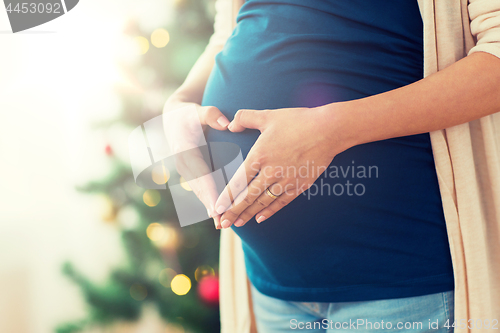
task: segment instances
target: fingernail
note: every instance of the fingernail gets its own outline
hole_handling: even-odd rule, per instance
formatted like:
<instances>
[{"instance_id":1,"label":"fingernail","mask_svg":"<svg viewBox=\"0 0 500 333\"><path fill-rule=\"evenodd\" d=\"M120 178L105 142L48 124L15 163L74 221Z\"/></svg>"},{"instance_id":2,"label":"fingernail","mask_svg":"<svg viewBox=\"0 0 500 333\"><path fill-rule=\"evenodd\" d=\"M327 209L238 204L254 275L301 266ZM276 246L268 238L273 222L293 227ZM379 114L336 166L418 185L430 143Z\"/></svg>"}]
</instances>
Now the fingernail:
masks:
<instances>
[{"instance_id":1,"label":"fingernail","mask_svg":"<svg viewBox=\"0 0 500 333\"><path fill-rule=\"evenodd\" d=\"M209 217L212 217L209 209L207 209L207 213Z\"/></svg>"},{"instance_id":2,"label":"fingernail","mask_svg":"<svg viewBox=\"0 0 500 333\"><path fill-rule=\"evenodd\" d=\"M231 222L227 219L223 221L221 225L222 225L223 228L227 228L231 226Z\"/></svg>"},{"instance_id":3,"label":"fingernail","mask_svg":"<svg viewBox=\"0 0 500 333\"><path fill-rule=\"evenodd\" d=\"M239 218L235 221L234 225L238 227L242 226L243 224L244 226L244 220L240 218Z\"/></svg>"},{"instance_id":4,"label":"fingernail","mask_svg":"<svg viewBox=\"0 0 500 333\"><path fill-rule=\"evenodd\" d=\"M225 209L224 206L220 205L222 206L217 207L216 211L217 211L218 214L220 214L224 213Z\"/></svg>"},{"instance_id":5,"label":"fingernail","mask_svg":"<svg viewBox=\"0 0 500 333\"><path fill-rule=\"evenodd\" d=\"M259 223L263 222L266 218L265 216L261 215L262 216L258 217L257 222Z\"/></svg>"},{"instance_id":6,"label":"fingernail","mask_svg":"<svg viewBox=\"0 0 500 333\"><path fill-rule=\"evenodd\" d=\"M218 118L217 121L221 126L226 127L230 122L223 116L222 116Z\"/></svg>"},{"instance_id":7,"label":"fingernail","mask_svg":"<svg viewBox=\"0 0 500 333\"><path fill-rule=\"evenodd\" d=\"M234 126L232 122L231 122L228 127L229 130L232 130Z\"/></svg>"}]
</instances>

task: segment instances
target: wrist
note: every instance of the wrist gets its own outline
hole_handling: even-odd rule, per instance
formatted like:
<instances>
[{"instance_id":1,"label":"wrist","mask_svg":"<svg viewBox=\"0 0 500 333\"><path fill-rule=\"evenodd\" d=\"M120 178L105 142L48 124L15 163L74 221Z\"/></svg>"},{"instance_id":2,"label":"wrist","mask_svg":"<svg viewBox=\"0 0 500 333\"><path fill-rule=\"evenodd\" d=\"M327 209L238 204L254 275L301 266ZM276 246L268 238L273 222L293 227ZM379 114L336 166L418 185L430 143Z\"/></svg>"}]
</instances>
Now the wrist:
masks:
<instances>
[{"instance_id":1,"label":"wrist","mask_svg":"<svg viewBox=\"0 0 500 333\"><path fill-rule=\"evenodd\" d=\"M344 102L336 102L317 107L316 109L318 114L319 124L321 133L323 133L325 138L332 148L335 155L336 155L354 146L362 143L361 136L356 133L356 125L357 121L352 117L353 114L352 109L354 101L348 101Z\"/></svg>"},{"instance_id":2,"label":"wrist","mask_svg":"<svg viewBox=\"0 0 500 333\"><path fill-rule=\"evenodd\" d=\"M178 96L172 96L165 102L163 109L163 115L171 111L180 109L184 107L190 106L195 108L198 115L199 121L204 130L207 125L206 120L203 112L201 112L203 108L198 103L187 101L183 99Z\"/></svg>"},{"instance_id":3,"label":"wrist","mask_svg":"<svg viewBox=\"0 0 500 333\"><path fill-rule=\"evenodd\" d=\"M169 97L166 101L164 105L163 112L167 112L171 110L180 108L184 106L192 104L197 104L189 101L182 96L174 93L174 94Z\"/></svg>"},{"instance_id":4,"label":"wrist","mask_svg":"<svg viewBox=\"0 0 500 333\"><path fill-rule=\"evenodd\" d=\"M185 83L177 88L170 96L167 100L165 104L173 105L177 105L196 104L200 106L203 94L203 91L200 92Z\"/></svg>"}]
</instances>

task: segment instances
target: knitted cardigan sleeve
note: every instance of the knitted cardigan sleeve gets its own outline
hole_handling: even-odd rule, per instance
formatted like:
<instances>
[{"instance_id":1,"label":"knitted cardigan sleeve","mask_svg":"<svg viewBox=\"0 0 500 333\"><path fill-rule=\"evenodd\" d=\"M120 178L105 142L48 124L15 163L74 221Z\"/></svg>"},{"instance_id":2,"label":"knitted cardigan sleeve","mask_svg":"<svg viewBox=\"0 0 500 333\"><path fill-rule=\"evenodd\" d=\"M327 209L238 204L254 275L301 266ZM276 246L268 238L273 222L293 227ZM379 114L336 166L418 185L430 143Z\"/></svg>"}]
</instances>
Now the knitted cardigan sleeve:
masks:
<instances>
[{"instance_id":1,"label":"knitted cardigan sleeve","mask_svg":"<svg viewBox=\"0 0 500 333\"><path fill-rule=\"evenodd\" d=\"M470 20L470 30L476 41L476 45L469 50L469 55L475 52L481 51L489 53L500 58L500 0L470 0L469 3L468 8Z\"/></svg>"}]
</instances>

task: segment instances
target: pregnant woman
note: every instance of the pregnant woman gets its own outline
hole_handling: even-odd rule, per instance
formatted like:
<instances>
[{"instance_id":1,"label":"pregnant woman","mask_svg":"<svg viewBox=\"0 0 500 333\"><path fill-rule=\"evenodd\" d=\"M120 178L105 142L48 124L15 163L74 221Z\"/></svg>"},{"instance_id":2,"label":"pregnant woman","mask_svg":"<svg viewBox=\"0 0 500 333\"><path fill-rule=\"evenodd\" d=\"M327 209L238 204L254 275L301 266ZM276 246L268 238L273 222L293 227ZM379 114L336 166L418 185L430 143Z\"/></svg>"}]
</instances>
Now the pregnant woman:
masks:
<instances>
[{"instance_id":1,"label":"pregnant woman","mask_svg":"<svg viewBox=\"0 0 500 333\"><path fill-rule=\"evenodd\" d=\"M282 332L302 327L318 333L340 328L334 325L363 319L383 331L419 331L448 332L447 324L453 324L454 278L446 227L429 132L467 122L498 111L500 98L494 85L500 85L500 59L482 52L471 55L435 76L423 79L423 26L417 1L388 0L384 2L315 0L247 0L238 12L236 27L223 48L207 48L184 83L166 103L165 111L191 104L195 105L208 142L232 142L240 147L245 161L220 197L202 188L194 189L213 217L217 228L232 228L242 240L246 270L250 281L258 332ZM484 77L471 86L459 83L465 77L467 82L482 69ZM477 90L473 101L469 93L472 88ZM380 329L381 321L392 324ZM409 328L405 322L420 323Z\"/></svg>"}]
</instances>

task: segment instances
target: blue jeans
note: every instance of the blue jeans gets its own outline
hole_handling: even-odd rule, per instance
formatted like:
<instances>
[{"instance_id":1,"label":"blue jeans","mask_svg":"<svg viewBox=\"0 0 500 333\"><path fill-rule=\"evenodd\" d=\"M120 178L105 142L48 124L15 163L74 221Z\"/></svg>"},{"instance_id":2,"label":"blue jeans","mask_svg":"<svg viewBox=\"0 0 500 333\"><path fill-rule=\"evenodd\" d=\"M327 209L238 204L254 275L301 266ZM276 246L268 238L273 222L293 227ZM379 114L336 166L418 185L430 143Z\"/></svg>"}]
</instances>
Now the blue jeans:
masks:
<instances>
[{"instance_id":1,"label":"blue jeans","mask_svg":"<svg viewBox=\"0 0 500 333\"><path fill-rule=\"evenodd\" d=\"M251 288L253 304L258 333L269 333L301 331L328 333L340 331L369 332L429 332L436 333L453 332L452 326L454 319L454 290L450 291L414 297L355 302L317 303L285 301L261 294L252 284ZM446 323L450 326L445 328Z\"/></svg>"}]
</instances>

